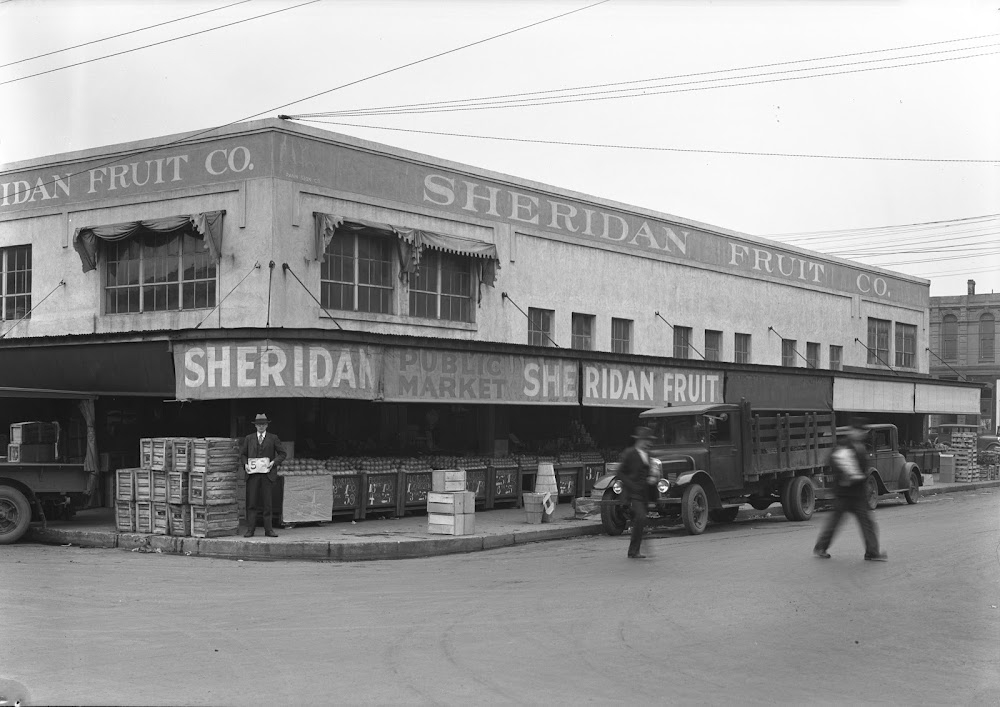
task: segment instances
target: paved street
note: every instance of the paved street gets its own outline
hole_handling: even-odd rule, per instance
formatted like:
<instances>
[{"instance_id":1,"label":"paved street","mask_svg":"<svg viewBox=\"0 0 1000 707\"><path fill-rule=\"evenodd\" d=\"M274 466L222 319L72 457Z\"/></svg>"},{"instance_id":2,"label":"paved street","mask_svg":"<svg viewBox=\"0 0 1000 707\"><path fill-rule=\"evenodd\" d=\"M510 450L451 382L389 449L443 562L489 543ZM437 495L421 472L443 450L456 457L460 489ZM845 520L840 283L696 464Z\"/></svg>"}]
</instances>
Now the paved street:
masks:
<instances>
[{"instance_id":1,"label":"paved street","mask_svg":"<svg viewBox=\"0 0 1000 707\"><path fill-rule=\"evenodd\" d=\"M825 513L804 524L762 517L691 537L678 530L662 531L644 544L655 556L643 562L624 559L627 538L590 537L453 556L366 563L262 563L22 544L0 550L0 691L27 690L30 704L534 704L607 703L613 700L683 704L995 704L1000 698L1000 491L992 489L926 497L915 507L889 500L876 513L890 563L865 563L857 523L849 518L825 562L809 553Z\"/></svg>"}]
</instances>

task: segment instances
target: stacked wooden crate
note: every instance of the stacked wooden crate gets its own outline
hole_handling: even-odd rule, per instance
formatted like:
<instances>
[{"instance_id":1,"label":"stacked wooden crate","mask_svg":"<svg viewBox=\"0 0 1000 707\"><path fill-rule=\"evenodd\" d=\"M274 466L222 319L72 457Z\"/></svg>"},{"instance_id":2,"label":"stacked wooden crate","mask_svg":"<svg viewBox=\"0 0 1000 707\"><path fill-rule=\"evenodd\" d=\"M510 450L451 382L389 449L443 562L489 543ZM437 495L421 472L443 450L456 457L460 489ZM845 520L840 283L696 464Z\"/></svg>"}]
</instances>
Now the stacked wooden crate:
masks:
<instances>
[{"instance_id":1,"label":"stacked wooden crate","mask_svg":"<svg viewBox=\"0 0 1000 707\"><path fill-rule=\"evenodd\" d=\"M188 493L191 507L190 534L197 537L217 537L237 534L239 515L237 488L240 473L238 440L227 438L204 438L193 440L190 453L191 465Z\"/></svg>"},{"instance_id":2,"label":"stacked wooden crate","mask_svg":"<svg viewBox=\"0 0 1000 707\"><path fill-rule=\"evenodd\" d=\"M122 532L135 532L136 528L135 514L136 508L136 469L127 468L115 470L116 489L115 494L115 513L117 529Z\"/></svg>"},{"instance_id":3,"label":"stacked wooden crate","mask_svg":"<svg viewBox=\"0 0 1000 707\"><path fill-rule=\"evenodd\" d=\"M6 450L7 461L11 463L37 463L50 462L56 459L57 449L58 427L55 423L47 422L21 422L10 425L9 443Z\"/></svg>"},{"instance_id":4,"label":"stacked wooden crate","mask_svg":"<svg viewBox=\"0 0 1000 707\"><path fill-rule=\"evenodd\" d=\"M464 469L432 471L431 490L427 495L427 508L428 532L432 534L463 535L475 534L475 493L466 490L467 477Z\"/></svg>"},{"instance_id":5,"label":"stacked wooden crate","mask_svg":"<svg viewBox=\"0 0 1000 707\"><path fill-rule=\"evenodd\" d=\"M977 434L973 432L953 432L950 446L955 460L955 482L975 482L981 480L976 455Z\"/></svg>"},{"instance_id":6,"label":"stacked wooden crate","mask_svg":"<svg viewBox=\"0 0 1000 707\"><path fill-rule=\"evenodd\" d=\"M169 535L185 537L190 535L190 501L189 496L192 438L169 438L169 452L163 451L164 464L169 457L169 463L164 472L166 479L166 503L167 527ZM154 451L158 446L152 446Z\"/></svg>"}]
</instances>

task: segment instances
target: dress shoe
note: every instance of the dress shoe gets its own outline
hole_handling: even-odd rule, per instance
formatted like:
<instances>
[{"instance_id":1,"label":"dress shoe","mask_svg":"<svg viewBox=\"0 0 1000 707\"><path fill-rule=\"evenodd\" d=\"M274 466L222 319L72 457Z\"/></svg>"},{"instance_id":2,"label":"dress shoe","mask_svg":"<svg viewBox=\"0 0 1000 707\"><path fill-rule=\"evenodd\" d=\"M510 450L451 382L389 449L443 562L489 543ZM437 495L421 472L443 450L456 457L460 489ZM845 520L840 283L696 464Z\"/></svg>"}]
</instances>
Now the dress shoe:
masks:
<instances>
[{"instance_id":1,"label":"dress shoe","mask_svg":"<svg viewBox=\"0 0 1000 707\"><path fill-rule=\"evenodd\" d=\"M866 554L864 558L867 561L875 561L884 562L888 561L888 557L886 552L880 552L880 553L873 555Z\"/></svg>"},{"instance_id":2,"label":"dress shoe","mask_svg":"<svg viewBox=\"0 0 1000 707\"><path fill-rule=\"evenodd\" d=\"M278 537L278 534L272 530L266 530L265 532L265 536L268 537Z\"/></svg>"},{"instance_id":3,"label":"dress shoe","mask_svg":"<svg viewBox=\"0 0 1000 707\"><path fill-rule=\"evenodd\" d=\"M629 553L628 558L633 559L646 559L646 555L641 554L637 553L638 554L630 554Z\"/></svg>"},{"instance_id":4,"label":"dress shoe","mask_svg":"<svg viewBox=\"0 0 1000 707\"><path fill-rule=\"evenodd\" d=\"M814 548L813 554L818 558L827 559L831 558L831 554L826 551L818 548Z\"/></svg>"},{"instance_id":5,"label":"dress shoe","mask_svg":"<svg viewBox=\"0 0 1000 707\"><path fill-rule=\"evenodd\" d=\"M253 537L255 533L255 529L249 529L244 535L245 538L249 538Z\"/></svg>"}]
</instances>

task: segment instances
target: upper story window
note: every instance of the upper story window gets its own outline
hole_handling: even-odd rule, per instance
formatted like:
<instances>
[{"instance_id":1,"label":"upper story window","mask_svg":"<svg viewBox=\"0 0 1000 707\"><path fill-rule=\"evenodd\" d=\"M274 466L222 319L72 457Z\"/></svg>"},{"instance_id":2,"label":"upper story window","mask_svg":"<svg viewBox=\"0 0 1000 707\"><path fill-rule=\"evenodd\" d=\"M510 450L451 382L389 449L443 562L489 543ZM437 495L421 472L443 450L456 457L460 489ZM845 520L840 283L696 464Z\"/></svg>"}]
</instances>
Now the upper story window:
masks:
<instances>
[{"instance_id":1,"label":"upper story window","mask_svg":"<svg viewBox=\"0 0 1000 707\"><path fill-rule=\"evenodd\" d=\"M990 362L994 361L995 355L995 317L990 313L985 313L980 316L979 325L979 361L984 362Z\"/></svg>"},{"instance_id":2,"label":"upper story window","mask_svg":"<svg viewBox=\"0 0 1000 707\"><path fill-rule=\"evenodd\" d=\"M722 331L705 330L705 360L717 361L721 360L722 336Z\"/></svg>"},{"instance_id":3,"label":"upper story window","mask_svg":"<svg viewBox=\"0 0 1000 707\"><path fill-rule=\"evenodd\" d=\"M612 336L611 348L613 353L630 353L632 350L632 337L633 321L631 320L612 318L612 324L611 328Z\"/></svg>"},{"instance_id":4,"label":"upper story window","mask_svg":"<svg viewBox=\"0 0 1000 707\"><path fill-rule=\"evenodd\" d=\"M554 311L535 308L529 308L528 313L528 343L532 345L541 346L554 346L554 333L553 329Z\"/></svg>"},{"instance_id":5,"label":"upper story window","mask_svg":"<svg viewBox=\"0 0 1000 707\"><path fill-rule=\"evenodd\" d=\"M595 317L591 315L576 313L572 313L572 337L571 348L581 350L593 350L593 330Z\"/></svg>"},{"instance_id":6,"label":"upper story window","mask_svg":"<svg viewBox=\"0 0 1000 707\"><path fill-rule=\"evenodd\" d=\"M0 248L0 319L9 320L18 320L29 315L31 308L31 290L32 272L31 249L29 245Z\"/></svg>"},{"instance_id":7,"label":"upper story window","mask_svg":"<svg viewBox=\"0 0 1000 707\"><path fill-rule=\"evenodd\" d=\"M842 370L843 362L843 350L842 346L835 345L831 345L829 349L829 366L830 370Z\"/></svg>"},{"instance_id":8,"label":"upper story window","mask_svg":"<svg viewBox=\"0 0 1000 707\"><path fill-rule=\"evenodd\" d=\"M890 325L890 321L873 318L868 318L868 355L867 360L868 364L877 364L888 365L889 359Z\"/></svg>"},{"instance_id":9,"label":"upper story window","mask_svg":"<svg viewBox=\"0 0 1000 707\"><path fill-rule=\"evenodd\" d=\"M394 238L388 232L383 236L372 233L342 232L330 240L325 250L320 273L320 299L322 306L333 309L387 314L392 312L394 280L393 276L392 249Z\"/></svg>"},{"instance_id":10,"label":"upper story window","mask_svg":"<svg viewBox=\"0 0 1000 707\"><path fill-rule=\"evenodd\" d=\"M410 316L461 322L473 322L473 287L472 264L467 257L446 253L429 251L424 254L410 279Z\"/></svg>"},{"instance_id":11,"label":"upper story window","mask_svg":"<svg viewBox=\"0 0 1000 707\"><path fill-rule=\"evenodd\" d=\"M820 343L807 342L806 360L808 368L818 369L820 364Z\"/></svg>"},{"instance_id":12,"label":"upper story window","mask_svg":"<svg viewBox=\"0 0 1000 707\"><path fill-rule=\"evenodd\" d=\"M916 368L916 357L915 359L916 345L917 327L913 325L902 324L897 322L895 325L895 363L897 367L910 368Z\"/></svg>"},{"instance_id":13,"label":"upper story window","mask_svg":"<svg viewBox=\"0 0 1000 707\"><path fill-rule=\"evenodd\" d=\"M78 228L75 232L73 242L83 264L84 273L96 269L99 261L104 259L103 278L104 312L108 314L188 310L216 307L217 300L217 281L223 229L223 210L99 226Z\"/></svg>"},{"instance_id":14,"label":"upper story window","mask_svg":"<svg viewBox=\"0 0 1000 707\"><path fill-rule=\"evenodd\" d=\"M734 341L734 361L737 363L751 363L751 334L736 333Z\"/></svg>"},{"instance_id":15,"label":"upper story window","mask_svg":"<svg viewBox=\"0 0 1000 707\"><path fill-rule=\"evenodd\" d=\"M796 340L782 339L781 365L787 367L796 367Z\"/></svg>"},{"instance_id":16,"label":"upper story window","mask_svg":"<svg viewBox=\"0 0 1000 707\"><path fill-rule=\"evenodd\" d=\"M941 355L944 360L957 360L958 328L958 321L956 316L952 314L947 314L942 318L941 331L941 345L942 351Z\"/></svg>"},{"instance_id":17,"label":"upper story window","mask_svg":"<svg viewBox=\"0 0 1000 707\"><path fill-rule=\"evenodd\" d=\"M690 358L690 352L692 329L689 327L674 326L673 329L673 357L677 358L686 359Z\"/></svg>"}]
</instances>

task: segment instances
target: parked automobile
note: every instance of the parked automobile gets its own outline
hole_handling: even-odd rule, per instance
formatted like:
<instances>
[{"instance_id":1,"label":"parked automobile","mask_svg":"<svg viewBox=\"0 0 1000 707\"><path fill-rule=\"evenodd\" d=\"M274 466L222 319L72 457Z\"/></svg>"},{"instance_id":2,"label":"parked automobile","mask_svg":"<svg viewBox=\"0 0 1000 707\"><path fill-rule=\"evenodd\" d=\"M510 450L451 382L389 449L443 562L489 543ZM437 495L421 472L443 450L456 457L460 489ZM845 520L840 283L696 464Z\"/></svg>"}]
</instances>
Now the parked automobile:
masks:
<instances>
[{"instance_id":1,"label":"parked automobile","mask_svg":"<svg viewBox=\"0 0 1000 707\"><path fill-rule=\"evenodd\" d=\"M952 435L956 432L975 432L977 436L977 443L976 447L978 452L989 451L993 452L1000 451L1000 436L982 432L978 426L973 424L964 424L950 423L940 425L935 429L930 431L931 438L938 444L952 445Z\"/></svg>"}]
</instances>

